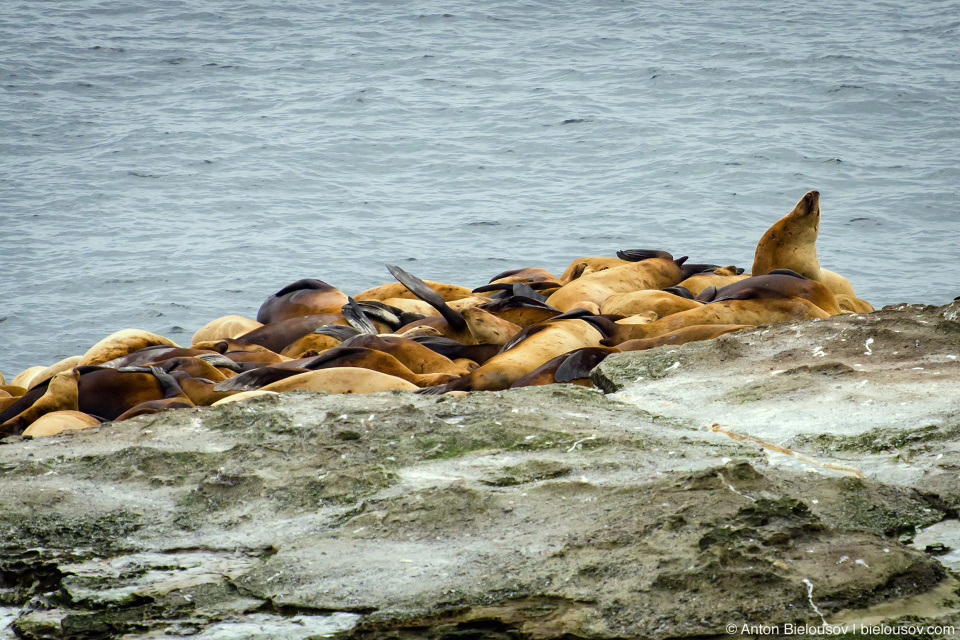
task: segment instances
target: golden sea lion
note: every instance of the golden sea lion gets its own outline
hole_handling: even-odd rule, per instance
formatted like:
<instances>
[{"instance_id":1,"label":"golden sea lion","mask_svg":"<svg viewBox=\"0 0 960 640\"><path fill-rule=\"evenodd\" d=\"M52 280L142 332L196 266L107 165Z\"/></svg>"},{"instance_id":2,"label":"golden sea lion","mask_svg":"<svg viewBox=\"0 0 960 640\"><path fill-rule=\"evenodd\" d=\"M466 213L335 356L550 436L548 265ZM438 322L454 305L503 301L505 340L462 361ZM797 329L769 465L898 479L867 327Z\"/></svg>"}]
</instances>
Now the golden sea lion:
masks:
<instances>
[{"instance_id":1,"label":"golden sea lion","mask_svg":"<svg viewBox=\"0 0 960 640\"><path fill-rule=\"evenodd\" d=\"M437 373L450 374L458 376L466 374L469 370L446 357L413 340L399 336L375 336L366 334L357 336L346 341L343 346L354 346L370 348L388 353L393 356L413 372L419 374L433 374Z\"/></svg>"},{"instance_id":2,"label":"golden sea lion","mask_svg":"<svg viewBox=\"0 0 960 640\"><path fill-rule=\"evenodd\" d=\"M487 344L504 345L521 331L522 327L501 318L479 307L464 309L461 314L466 322L468 330L474 339L474 344Z\"/></svg>"},{"instance_id":3,"label":"golden sea lion","mask_svg":"<svg viewBox=\"0 0 960 640\"><path fill-rule=\"evenodd\" d=\"M662 251L650 251L649 258L612 267L605 270L584 275L563 286L547 299L546 304L565 312L586 301L602 306L606 299L615 294L647 289L661 289L675 285L687 276L681 268L685 258L674 260L670 254Z\"/></svg>"},{"instance_id":4,"label":"golden sea lion","mask_svg":"<svg viewBox=\"0 0 960 640\"><path fill-rule=\"evenodd\" d=\"M132 353L147 347L160 345L174 347L180 346L162 336L146 331L134 329L124 329L111 334L94 345L84 354L78 366L98 365Z\"/></svg>"},{"instance_id":5,"label":"golden sea lion","mask_svg":"<svg viewBox=\"0 0 960 640\"><path fill-rule=\"evenodd\" d=\"M777 272L752 277L725 286L709 296L708 301L702 292L700 300L707 302L737 299L781 297L791 297L807 299L831 315L839 314L841 310L835 297L828 287L823 283L803 277L789 270L778 270Z\"/></svg>"},{"instance_id":6,"label":"golden sea lion","mask_svg":"<svg viewBox=\"0 0 960 640\"><path fill-rule=\"evenodd\" d=\"M80 375L76 368L67 371L63 371L50 378L42 395L19 413L5 420L0 426L0 433L19 433L43 415L56 411L67 410L78 411L78 382Z\"/></svg>"},{"instance_id":7,"label":"golden sea lion","mask_svg":"<svg viewBox=\"0 0 960 640\"><path fill-rule=\"evenodd\" d=\"M29 389L34 381L41 382L36 378L41 372L45 371L48 367L39 365L28 368L20 372L10 381L9 385Z\"/></svg>"},{"instance_id":8,"label":"golden sea lion","mask_svg":"<svg viewBox=\"0 0 960 640\"><path fill-rule=\"evenodd\" d=\"M822 268L818 261L815 244L818 235L820 219L819 192L811 190L802 198L791 212L773 224L762 236L757 246L751 275L764 275L776 269L790 269L811 279L821 281L829 287L833 293L856 297L853 289L848 280L839 274Z\"/></svg>"},{"instance_id":9,"label":"golden sea lion","mask_svg":"<svg viewBox=\"0 0 960 640\"><path fill-rule=\"evenodd\" d=\"M81 430L99 426L100 421L94 417L79 411L69 410L60 410L44 414L22 432L23 436L37 437L54 435L67 430Z\"/></svg>"},{"instance_id":10,"label":"golden sea lion","mask_svg":"<svg viewBox=\"0 0 960 640\"><path fill-rule=\"evenodd\" d=\"M621 351L616 347L590 347L563 354L552 359L528 374L522 377L512 384L510 388L517 388L527 386L536 386L557 383L571 383L581 386L590 387L594 386L589 376L590 373L607 355Z\"/></svg>"},{"instance_id":11,"label":"golden sea lion","mask_svg":"<svg viewBox=\"0 0 960 640\"><path fill-rule=\"evenodd\" d=\"M414 299L418 297L400 282L386 284L368 289L353 296L356 301L376 300L383 301L394 298L409 299ZM423 282L431 289L438 293L442 299L448 302L475 296L472 290L465 287L425 280ZM390 305L397 306L392 301Z\"/></svg>"},{"instance_id":12,"label":"golden sea lion","mask_svg":"<svg viewBox=\"0 0 960 640\"><path fill-rule=\"evenodd\" d=\"M686 287L694 297L698 295L705 289L710 286L714 286L719 288L750 277L750 274L739 273L742 271L731 265L717 269L712 272L702 273L696 274L680 282L679 286Z\"/></svg>"},{"instance_id":13,"label":"golden sea lion","mask_svg":"<svg viewBox=\"0 0 960 640\"><path fill-rule=\"evenodd\" d=\"M652 311L659 317L662 317L701 306L703 303L660 290L639 290L610 296L601 307L601 313L629 316Z\"/></svg>"},{"instance_id":14,"label":"golden sea lion","mask_svg":"<svg viewBox=\"0 0 960 640\"><path fill-rule=\"evenodd\" d=\"M680 345L689 342L708 340L724 334L746 328L750 328L752 325L711 324L713 325L698 325L688 326L659 336L648 338L634 339L619 343L616 347L622 352L644 350L666 345Z\"/></svg>"},{"instance_id":15,"label":"golden sea lion","mask_svg":"<svg viewBox=\"0 0 960 640\"><path fill-rule=\"evenodd\" d=\"M288 285L269 297L261 304L256 320L264 325L296 317L321 314L341 314L342 307L348 303L348 297L336 288L320 280L312 279L302 279Z\"/></svg>"},{"instance_id":16,"label":"golden sea lion","mask_svg":"<svg viewBox=\"0 0 960 640\"><path fill-rule=\"evenodd\" d=\"M492 357L466 377L470 390L500 390L508 388L519 379L559 355L582 348L600 346L600 341L604 336L595 326L585 320L575 319L554 320L527 328L525 338L513 345L508 344L503 351Z\"/></svg>"},{"instance_id":17,"label":"golden sea lion","mask_svg":"<svg viewBox=\"0 0 960 640\"><path fill-rule=\"evenodd\" d=\"M278 392L274 391L267 391L260 389L233 394L215 402L214 402L212 406L218 406L230 403L237 402L257 397L274 395L278 395Z\"/></svg>"},{"instance_id":18,"label":"golden sea lion","mask_svg":"<svg viewBox=\"0 0 960 640\"><path fill-rule=\"evenodd\" d=\"M593 257L585 257L577 259L570 263L559 278L561 286L567 284L583 275L623 265L629 262L617 257L595 256Z\"/></svg>"},{"instance_id":19,"label":"golden sea lion","mask_svg":"<svg viewBox=\"0 0 960 640\"><path fill-rule=\"evenodd\" d=\"M243 316L235 315L228 315L216 319L209 322L199 329L192 337L191 344L199 342L210 341L226 338L236 338L263 326L260 322Z\"/></svg>"},{"instance_id":20,"label":"golden sea lion","mask_svg":"<svg viewBox=\"0 0 960 640\"><path fill-rule=\"evenodd\" d=\"M368 369L403 379L414 384L419 387L433 386L447 382L460 377L459 375L438 373L417 374L412 371L396 358L388 353L374 349L355 346L339 346L325 352L303 364L303 368L311 370L353 367Z\"/></svg>"},{"instance_id":21,"label":"golden sea lion","mask_svg":"<svg viewBox=\"0 0 960 640\"><path fill-rule=\"evenodd\" d=\"M617 323L615 333L601 342L607 346L616 346L628 340L656 337L688 326L714 324L754 326L764 324L825 318L831 315L808 300L801 298L760 298L727 300L706 304L700 307L668 316L649 324L622 325Z\"/></svg>"},{"instance_id":22,"label":"golden sea lion","mask_svg":"<svg viewBox=\"0 0 960 640\"><path fill-rule=\"evenodd\" d=\"M328 393L370 393L397 390L416 391L419 387L403 379L368 369L351 367L341 367L307 372L283 379L261 388L261 390L281 392L300 389L305 390L324 391Z\"/></svg>"},{"instance_id":23,"label":"golden sea lion","mask_svg":"<svg viewBox=\"0 0 960 640\"><path fill-rule=\"evenodd\" d=\"M82 356L69 356L37 373L31 381L31 386L48 379L59 373L73 368L79 366Z\"/></svg>"},{"instance_id":24,"label":"golden sea lion","mask_svg":"<svg viewBox=\"0 0 960 640\"><path fill-rule=\"evenodd\" d=\"M869 303L853 296L841 294L837 294L835 297L842 312L857 313L869 313L875 311L874 307Z\"/></svg>"},{"instance_id":25,"label":"golden sea lion","mask_svg":"<svg viewBox=\"0 0 960 640\"><path fill-rule=\"evenodd\" d=\"M319 353L331 348L335 347L342 342L338 339L329 335L314 333L309 333L286 346L279 354L289 358L299 358L308 352L314 351Z\"/></svg>"}]
</instances>

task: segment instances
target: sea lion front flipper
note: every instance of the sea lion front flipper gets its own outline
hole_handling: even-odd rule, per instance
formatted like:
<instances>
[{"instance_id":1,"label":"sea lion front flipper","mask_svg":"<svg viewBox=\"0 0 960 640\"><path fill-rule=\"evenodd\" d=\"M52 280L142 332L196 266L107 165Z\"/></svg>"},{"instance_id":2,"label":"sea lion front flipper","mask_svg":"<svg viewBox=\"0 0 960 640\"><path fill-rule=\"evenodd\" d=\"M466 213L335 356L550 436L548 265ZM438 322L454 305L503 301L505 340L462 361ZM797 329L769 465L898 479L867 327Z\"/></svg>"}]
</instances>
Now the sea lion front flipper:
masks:
<instances>
[{"instance_id":1,"label":"sea lion front flipper","mask_svg":"<svg viewBox=\"0 0 960 640\"><path fill-rule=\"evenodd\" d=\"M696 296L695 300L706 303L714 301L716 295L718 290L716 286L712 285L702 290L699 295Z\"/></svg>"},{"instance_id":2,"label":"sea lion front flipper","mask_svg":"<svg viewBox=\"0 0 960 640\"><path fill-rule=\"evenodd\" d=\"M341 342L351 337L362 334L359 330L352 326L336 325L330 324L318 327L313 333L315 333L330 336L341 341Z\"/></svg>"},{"instance_id":3,"label":"sea lion front flipper","mask_svg":"<svg viewBox=\"0 0 960 640\"><path fill-rule=\"evenodd\" d=\"M451 308L441 296L420 279L396 266L386 265L389 272L412 293L435 308L454 330L459 331L466 329L466 323L459 312Z\"/></svg>"},{"instance_id":4,"label":"sea lion front flipper","mask_svg":"<svg viewBox=\"0 0 960 640\"><path fill-rule=\"evenodd\" d=\"M591 347L573 351L569 355L557 369L554 375L554 380L559 383L568 382L578 379L589 377L590 371L611 353L619 351L618 349L609 347L605 348Z\"/></svg>"},{"instance_id":5,"label":"sea lion front flipper","mask_svg":"<svg viewBox=\"0 0 960 640\"><path fill-rule=\"evenodd\" d=\"M661 290L665 292L671 293L680 297L692 300L695 299L691 291L687 288L679 285L675 285Z\"/></svg>"},{"instance_id":6,"label":"sea lion front flipper","mask_svg":"<svg viewBox=\"0 0 960 640\"><path fill-rule=\"evenodd\" d=\"M806 280L810 280L807 277L791 269L782 268L780 269L775 269L764 275L786 275Z\"/></svg>"},{"instance_id":7,"label":"sea lion front flipper","mask_svg":"<svg viewBox=\"0 0 960 640\"><path fill-rule=\"evenodd\" d=\"M673 256L669 253L664 251L639 249L633 249L629 250L620 250L616 252L617 257L623 260L631 262L639 262L647 259L660 258L673 260Z\"/></svg>"}]
</instances>

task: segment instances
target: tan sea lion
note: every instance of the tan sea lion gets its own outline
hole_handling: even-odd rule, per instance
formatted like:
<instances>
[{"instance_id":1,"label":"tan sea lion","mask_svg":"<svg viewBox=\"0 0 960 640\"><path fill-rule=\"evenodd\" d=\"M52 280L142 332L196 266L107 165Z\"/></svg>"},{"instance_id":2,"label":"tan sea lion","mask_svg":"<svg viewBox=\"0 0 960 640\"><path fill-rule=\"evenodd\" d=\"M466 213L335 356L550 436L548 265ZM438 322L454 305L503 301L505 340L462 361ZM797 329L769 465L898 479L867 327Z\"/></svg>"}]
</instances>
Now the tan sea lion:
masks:
<instances>
[{"instance_id":1,"label":"tan sea lion","mask_svg":"<svg viewBox=\"0 0 960 640\"><path fill-rule=\"evenodd\" d=\"M26 389L30 388L35 380L39 382L36 378L39 374L46 370L49 367L39 365L28 368L20 372L10 381L9 386L15 386L22 387Z\"/></svg>"},{"instance_id":2,"label":"tan sea lion","mask_svg":"<svg viewBox=\"0 0 960 640\"><path fill-rule=\"evenodd\" d=\"M869 313L875 311L874 307L868 302L849 295L837 294L835 297L842 312L855 313Z\"/></svg>"},{"instance_id":3,"label":"tan sea lion","mask_svg":"<svg viewBox=\"0 0 960 640\"><path fill-rule=\"evenodd\" d=\"M840 307L834 295L824 283L806 278L790 270L779 270L762 276L755 276L727 285L708 296L702 291L700 300L706 302L734 299L781 297L791 297L807 299L831 315L840 314Z\"/></svg>"},{"instance_id":4,"label":"tan sea lion","mask_svg":"<svg viewBox=\"0 0 960 640\"><path fill-rule=\"evenodd\" d=\"M420 387L400 378L368 369L349 367L316 370L300 374L278 381L261 388L261 390L282 392L299 389L304 390L324 391L328 393L370 393L397 390L415 391Z\"/></svg>"},{"instance_id":5,"label":"tan sea lion","mask_svg":"<svg viewBox=\"0 0 960 640\"><path fill-rule=\"evenodd\" d=\"M466 377L469 384L469 390L500 390L508 388L519 379L559 355L587 347L598 347L604 336L592 323L579 319L566 319L552 321L526 329L526 336L519 342L512 346L508 344L505 350L492 357Z\"/></svg>"},{"instance_id":6,"label":"tan sea lion","mask_svg":"<svg viewBox=\"0 0 960 640\"><path fill-rule=\"evenodd\" d=\"M357 294L353 297L356 301L377 300L384 301L392 298L417 299L417 295L408 290L403 284L399 283L390 283L371 288ZM449 302L474 296L473 291L465 287L432 281L424 280L427 286L439 294L443 300ZM391 301L392 306L398 306Z\"/></svg>"},{"instance_id":7,"label":"tan sea lion","mask_svg":"<svg viewBox=\"0 0 960 640\"><path fill-rule=\"evenodd\" d=\"M621 351L631 351L644 350L666 345L680 345L689 342L708 340L724 334L745 328L749 328L753 325L741 325L714 324L710 325L698 325L688 326L659 336L648 338L634 339L619 343L616 347Z\"/></svg>"},{"instance_id":8,"label":"tan sea lion","mask_svg":"<svg viewBox=\"0 0 960 640\"><path fill-rule=\"evenodd\" d=\"M819 203L819 191L810 191L802 198L791 212L773 224L762 236L757 246L751 275L764 275L776 269L790 269L811 279L821 281L829 287L833 293L856 297L848 280L839 274L822 268L818 261L815 245L818 234L821 214Z\"/></svg>"},{"instance_id":9,"label":"tan sea lion","mask_svg":"<svg viewBox=\"0 0 960 640\"><path fill-rule=\"evenodd\" d=\"M705 289L710 286L716 286L718 289L724 286L750 277L750 274L738 273L738 269L732 265L718 269L712 272L696 274L679 283L679 285L688 289L693 296L697 296Z\"/></svg>"},{"instance_id":10,"label":"tan sea lion","mask_svg":"<svg viewBox=\"0 0 960 640\"><path fill-rule=\"evenodd\" d=\"M43 395L16 415L5 420L0 426L0 433L8 434L20 432L39 418L48 413L64 410L78 411L78 382L80 375L77 370L72 369L67 371L63 371L50 378Z\"/></svg>"},{"instance_id":11,"label":"tan sea lion","mask_svg":"<svg viewBox=\"0 0 960 640\"><path fill-rule=\"evenodd\" d=\"M616 346L628 340L656 337L688 326L712 324L739 325L748 325L752 326L791 321L798 321L829 317L829 314L808 300L801 298L760 298L758 299L726 300L703 305L695 309L673 314L650 324L623 325L617 324L615 333L601 342L605 346Z\"/></svg>"},{"instance_id":12,"label":"tan sea lion","mask_svg":"<svg viewBox=\"0 0 960 640\"><path fill-rule=\"evenodd\" d=\"M343 346L356 346L374 349L388 353L396 358L415 374L433 374L437 373L450 374L458 376L468 373L469 369L411 339L398 336L375 336L367 334L354 337L345 342Z\"/></svg>"},{"instance_id":13,"label":"tan sea lion","mask_svg":"<svg viewBox=\"0 0 960 640\"><path fill-rule=\"evenodd\" d=\"M321 314L339 314L348 300L346 295L331 285L317 279L302 279L288 285L266 299L258 311L256 320L264 325L296 317Z\"/></svg>"},{"instance_id":14,"label":"tan sea lion","mask_svg":"<svg viewBox=\"0 0 960 640\"><path fill-rule=\"evenodd\" d=\"M44 414L23 431L22 436L38 437L54 435L69 430L81 430L99 426L100 421L94 417L79 411L67 410L61 410Z\"/></svg>"},{"instance_id":15,"label":"tan sea lion","mask_svg":"<svg viewBox=\"0 0 960 640\"><path fill-rule=\"evenodd\" d=\"M61 372L79 366L82 356L70 356L46 368L37 374L31 381L31 386L48 379Z\"/></svg>"},{"instance_id":16,"label":"tan sea lion","mask_svg":"<svg viewBox=\"0 0 960 640\"><path fill-rule=\"evenodd\" d=\"M565 312L586 301L602 306L606 299L615 294L647 289L661 289L675 285L686 277L681 267L685 258L675 261L669 253L658 251L652 251L649 258L612 267L605 270L584 275L563 286L547 299L546 304Z\"/></svg>"},{"instance_id":17,"label":"tan sea lion","mask_svg":"<svg viewBox=\"0 0 960 640\"><path fill-rule=\"evenodd\" d=\"M286 346L279 354L289 358L300 358L304 354L311 351L322 352L328 349L335 347L342 342L338 339L329 335L314 333L309 333Z\"/></svg>"},{"instance_id":18,"label":"tan sea lion","mask_svg":"<svg viewBox=\"0 0 960 640\"><path fill-rule=\"evenodd\" d=\"M581 386L590 387L594 386L589 376L590 373L607 355L621 351L616 347L592 347L577 350L557 356L528 374L522 377L512 384L510 388L517 388L527 386L535 386L558 383L571 383Z\"/></svg>"},{"instance_id":19,"label":"tan sea lion","mask_svg":"<svg viewBox=\"0 0 960 640\"><path fill-rule=\"evenodd\" d=\"M559 279L561 286L567 284L583 275L627 264L627 261L617 257L599 256L587 257L579 258L570 263Z\"/></svg>"},{"instance_id":20,"label":"tan sea lion","mask_svg":"<svg viewBox=\"0 0 960 640\"><path fill-rule=\"evenodd\" d=\"M703 303L660 290L642 290L612 295L601 305L601 313L629 316L651 311L662 317L701 306Z\"/></svg>"},{"instance_id":21,"label":"tan sea lion","mask_svg":"<svg viewBox=\"0 0 960 640\"><path fill-rule=\"evenodd\" d=\"M235 315L228 315L210 321L198 330L192 337L191 344L199 342L210 341L226 338L236 338L263 326L260 322L243 316Z\"/></svg>"},{"instance_id":22,"label":"tan sea lion","mask_svg":"<svg viewBox=\"0 0 960 640\"><path fill-rule=\"evenodd\" d=\"M147 347L160 345L175 347L180 346L162 336L146 331L135 329L124 329L111 334L94 345L85 353L77 366L98 365L140 350Z\"/></svg>"},{"instance_id":23,"label":"tan sea lion","mask_svg":"<svg viewBox=\"0 0 960 640\"><path fill-rule=\"evenodd\" d=\"M217 406L245 400L252 398L265 396L278 395L278 392L274 391L266 391L262 389L248 391L237 393L224 398L213 403L213 406Z\"/></svg>"}]
</instances>

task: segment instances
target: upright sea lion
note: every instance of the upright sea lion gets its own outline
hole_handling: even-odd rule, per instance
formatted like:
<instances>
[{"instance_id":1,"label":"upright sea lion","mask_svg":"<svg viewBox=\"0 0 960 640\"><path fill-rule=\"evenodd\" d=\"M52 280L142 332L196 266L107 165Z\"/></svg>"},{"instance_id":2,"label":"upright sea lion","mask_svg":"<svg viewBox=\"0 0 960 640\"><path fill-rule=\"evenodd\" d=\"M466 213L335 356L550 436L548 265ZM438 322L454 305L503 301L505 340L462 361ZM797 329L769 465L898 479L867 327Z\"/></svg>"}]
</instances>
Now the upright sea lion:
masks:
<instances>
[{"instance_id":1,"label":"upright sea lion","mask_svg":"<svg viewBox=\"0 0 960 640\"><path fill-rule=\"evenodd\" d=\"M227 315L208 322L193 335L191 345L199 342L217 340L225 338L236 338L264 325L258 321L238 315Z\"/></svg>"},{"instance_id":2,"label":"upright sea lion","mask_svg":"<svg viewBox=\"0 0 960 640\"><path fill-rule=\"evenodd\" d=\"M829 287L833 293L856 297L848 280L839 274L822 268L818 262L815 244L818 235L820 219L819 192L811 190L802 198L791 212L773 224L762 236L757 246L752 271L753 276L766 274L776 269L791 269L811 279L821 281Z\"/></svg>"},{"instance_id":3,"label":"upright sea lion","mask_svg":"<svg viewBox=\"0 0 960 640\"><path fill-rule=\"evenodd\" d=\"M312 279L303 279L286 286L266 299L258 311L257 321L266 324L301 316L324 314L339 314L342 308L348 301L348 297L336 288L320 280Z\"/></svg>"},{"instance_id":4,"label":"upright sea lion","mask_svg":"<svg viewBox=\"0 0 960 640\"><path fill-rule=\"evenodd\" d=\"M180 346L162 336L146 331L134 329L124 329L111 334L94 345L84 354L78 366L97 365L129 354L147 347L159 345L175 347Z\"/></svg>"}]
</instances>

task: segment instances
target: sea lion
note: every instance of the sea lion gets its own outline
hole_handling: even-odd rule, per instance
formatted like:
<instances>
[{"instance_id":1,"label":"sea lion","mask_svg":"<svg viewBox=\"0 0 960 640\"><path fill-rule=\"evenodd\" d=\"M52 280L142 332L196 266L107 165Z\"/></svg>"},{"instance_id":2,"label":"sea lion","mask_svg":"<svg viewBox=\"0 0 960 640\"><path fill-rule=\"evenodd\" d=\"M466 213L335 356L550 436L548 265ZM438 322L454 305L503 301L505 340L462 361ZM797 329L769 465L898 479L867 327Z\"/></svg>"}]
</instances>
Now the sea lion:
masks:
<instances>
[{"instance_id":1,"label":"sea lion","mask_svg":"<svg viewBox=\"0 0 960 640\"><path fill-rule=\"evenodd\" d=\"M79 366L82 356L71 356L61 360L37 373L30 382L31 386L44 381L63 371Z\"/></svg>"},{"instance_id":2,"label":"sea lion","mask_svg":"<svg viewBox=\"0 0 960 640\"><path fill-rule=\"evenodd\" d=\"M257 321L266 324L301 316L324 314L339 314L343 306L348 303L348 296L324 281L313 279L302 279L288 285L269 297L262 303L257 315Z\"/></svg>"},{"instance_id":3,"label":"sea lion","mask_svg":"<svg viewBox=\"0 0 960 640\"><path fill-rule=\"evenodd\" d=\"M731 265L709 272L696 274L680 282L678 286L684 287L695 297L707 287L712 286L719 288L750 277L750 274L746 274L742 273L743 270Z\"/></svg>"},{"instance_id":4,"label":"sea lion","mask_svg":"<svg viewBox=\"0 0 960 640\"><path fill-rule=\"evenodd\" d=\"M851 313L869 313L875 310L873 306L868 302L849 295L841 294L836 294L835 297L842 312Z\"/></svg>"},{"instance_id":5,"label":"sea lion","mask_svg":"<svg viewBox=\"0 0 960 640\"><path fill-rule=\"evenodd\" d=\"M368 369L351 367L344 367L311 371L290 377L265 386L260 390L282 392L299 389L304 390L324 391L328 393L362 393L360 394L397 390L414 391L418 389L416 385L400 378Z\"/></svg>"},{"instance_id":6,"label":"sea lion","mask_svg":"<svg viewBox=\"0 0 960 640\"><path fill-rule=\"evenodd\" d=\"M597 256L585 257L577 259L570 263L559 278L561 286L567 284L583 275L627 264L627 261L617 257Z\"/></svg>"},{"instance_id":7,"label":"sea lion","mask_svg":"<svg viewBox=\"0 0 960 640\"><path fill-rule=\"evenodd\" d=\"M236 338L263 326L260 322L243 316L235 315L228 315L216 319L209 322L199 329L192 337L191 344L199 342L210 341L226 338Z\"/></svg>"},{"instance_id":8,"label":"sea lion","mask_svg":"<svg viewBox=\"0 0 960 640\"><path fill-rule=\"evenodd\" d=\"M831 315L840 314L840 307L832 292L826 285L815 280L810 280L791 270L777 270L766 275L756 276L727 285L717 290L711 297L711 302L736 299L745 299L794 297L807 299Z\"/></svg>"},{"instance_id":9,"label":"sea lion","mask_svg":"<svg viewBox=\"0 0 960 640\"><path fill-rule=\"evenodd\" d=\"M124 329L111 334L94 345L85 353L77 366L98 365L140 350L146 347L160 345L174 347L180 346L162 336L146 331L135 329Z\"/></svg>"},{"instance_id":10,"label":"sea lion","mask_svg":"<svg viewBox=\"0 0 960 640\"><path fill-rule=\"evenodd\" d=\"M442 373L460 376L466 374L469 370L455 363L450 359L411 339L398 336L382 336L360 335L345 341L341 346L348 347L364 347L374 349L388 353L393 356L413 372L419 374Z\"/></svg>"},{"instance_id":11,"label":"sea lion","mask_svg":"<svg viewBox=\"0 0 960 640\"><path fill-rule=\"evenodd\" d=\"M605 270L584 275L563 286L547 299L546 304L565 312L573 308L579 303L586 301L602 306L606 299L615 294L647 289L661 289L677 284L687 276L681 267L687 258L682 258L675 261L669 253L658 251L649 251L649 258L612 267Z\"/></svg>"},{"instance_id":12,"label":"sea lion","mask_svg":"<svg viewBox=\"0 0 960 640\"><path fill-rule=\"evenodd\" d=\"M461 314L467 324L468 329L476 344L487 344L504 345L521 331L522 327L499 317L480 307L474 307L462 310Z\"/></svg>"},{"instance_id":13,"label":"sea lion","mask_svg":"<svg viewBox=\"0 0 960 640\"><path fill-rule=\"evenodd\" d=\"M133 370L121 370L99 367L82 367L79 382L79 410L106 420L113 420L129 409L143 402L162 399L166 396L164 386L153 373Z\"/></svg>"},{"instance_id":14,"label":"sea lion","mask_svg":"<svg viewBox=\"0 0 960 640\"><path fill-rule=\"evenodd\" d=\"M418 297L402 284L398 283L390 283L368 289L353 296L356 301L376 300L385 301L393 298L414 299ZM474 296L473 291L465 287L425 280L423 282L431 289L435 291L443 300L449 302ZM397 306L392 300L389 304Z\"/></svg>"},{"instance_id":15,"label":"sea lion","mask_svg":"<svg viewBox=\"0 0 960 640\"><path fill-rule=\"evenodd\" d=\"M523 296L512 296L490 301L478 307L518 326L524 327L544 322L561 314L560 310L551 307L544 302L536 300Z\"/></svg>"},{"instance_id":16,"label":"sea lion","mask_svg":"<svg viewBox=\"0 0 960 640\"><path fill-rule=\"evenodd\" d=\"M338 346L323 353L302 365L304 369L314 370L334 368L355 367L373 370L403 379L420 387L433 386L447 382L460 377L460 375L437 373L416 374L404 365L396 358L388 353L374 349L354 346Z\"/></svg>"},{"instance_id":17,"label":"sea lion","mask_svg":"<svg viewBox=\"0 0 960 640\"><path fill-rule=\"evenodd\" d=\"M272 322L236 338L236 343L258 345L278 354L295 341L315 331L319 327L332 324L347 325L347 322L341 313L324 313L318 314L301 315Z\"/></svg>"},{"instance_id":18,"label":"sea lion","mask_svg":"<svg viewBox=\"0 0 960 640\"><path fill-rule=\"evenodd\" d=\"M300 358L304 354L311 351L321 352L341 344L340 340L332 336L316 333L309 333L286 346L279 354L289 358Z\"/></svg>"},{"instance_id":19,"label":"sea lion","mask_svg":"<svg viewBox=\"0 0 960 640\"><path fill-rule=\"evenodd\" d=\"M48 413L65 410L78 411L78 382L80 375L76 368L67 371L63 371L50 378L42 395L17 414L6 419L0 426L0 434L13 434L21 432L39 418Z\"/></svg>"},{"instance_id":20,"label":"sea lion","mask_svg":"<svg viewBox=\"0 0 960 640\"><path fill-rule=\"evenodd\" d=\"M216 383L210 379L191 376L184 371L179 369L175 369L170 372L183 391L195 406L209 406L225 398L238 393L234 391L225 391L221 392L215 390Z\"/></svg>"},{"instance_id":21,"label":"sea lion","mask_svg":"<svg viewBox=\"0 0 960 640\"><path fill-rule=\"evenodd\" d=\"M708 340L724 334L746 328L750 328L753 325L712 324L714 325L697 325L689 326L655 337L628 340L617 345L618 349L623 352L630 351L644 350L666 345L680 345L689 342Z\"/></svg>"},{"instance_id":22,"label":"sea lion","mask_svg":"<svg viewBox=\"0 0 960 640\"><path fill-rule=\"evenodd\" d=\"M43 415L26 428L21 435L32 437L38 437L54 435L67 430L81 430L99 426L100 422L97 418L79 411L69 410L59 410Z\"/></svg>"},{"instance_id":23,"label":"sea lion","mask_svg":"<svg viewBox=\"0 0 960 640\"><path fill-rule=\"evenodd\" d=\"M762 236L757 246L752 271L753 276L766 274L776 269L790 269L811 279L821 281L829 287L833 293L856 297L848 280L839 274L824 269L819 265L815 244L818 235L820 219L819 192L811 190L802 198L791 212L773 224Z\"/></svg>"},{"instance_id":24,"label":"sea lion","mask_svg":"<svg viewBox=\"0 0 960 640\"><path fill-rule=\"evenodd\" d=\"M673 314L649 324L616 325L616 331L601 343L606 346L616 346L628 340L656 337L688 326L714 324L737 325L747 325L752 326L790 321L798 321L829 317L831 315L808 300L801 298L760 298L756 299L738 299L715 302L690 310Z\"/></svg>"},{"instance_id":25,"label":"sea lion","mask_svg":"<svg viewBox=\"0 0 960 640\"><path fill-rule=\"evenodd\" d=\"M659 317L662 317L701 306L703 303L660 290L641 290L625 293L612 295L601 305L601 313L629 316L652 311Z\"/></svg>"},{"instance_id":26,"label":"sea lion","mask_svg":"<svg viewBox=\"0 0 960 640\"><path fill-rule=\"evenodd\" d=\"M275 391L266 391L258 388L257 390L247 391L234 394L214 402L212 406L219 406L225 404L242 401L252 398L266 396L274 396L279 394Z\"/></svg>"},{"instance_id":27,"label":"sea lion","mask_svg":"<svg viewBox=\"0 0 960 640\"><path fill-rule=\"evenodd\" d=\"M47 366L37 365L28 368L20 372L10 381L9 386L15 386L29 389L34 381L41 382L37 378L37 376L48 368Z\"/></svg>"},{"instance_id":28,"label":"sea lion","mask_svg":"<svg viewBox=\"0 0 960 640\"><path fill-rule=\"evenodd\" d=\"M604 334L588 321L577 319L552 320L526 329L527 335L517 343L506 345L503 350L465 377L469 385L467 390L500 390L508 388L520 378L557 356L577 349L600 346L600 340L604 338Z\"/></svg>"},{"instance_id":29,"label":"sea lion","mask_svg":"<svg viewBox=\"0 0 960 640\"><path fill-rule=\"evenodd\" d=\"M102 366L118 369L128 367L147 366L175 358L196 356L216 353L215 351L190 348L172 347L157 345L139 350L116 359L101 363Z\"/></svg>"},{"instance_id":30,"label":"sea lion","mask_svg":"<svg viewBox=\"0 0 960 640\"><path fill-rule=\"evenodd\" d=\"M512 384L510 388L517 388L527 386L536 386L557 383L571 383L581 386L590 387L594 386L589 376L590 372L609 354L619 352L617 347L592 347L577 350L557 356L528 374L522 377Z\"/></svg>"},{"instance_id":31,"label":"sea lion","mask_svg":"<svg viewBox=\"0 0 960 640\"><path fill-rule=\"evenodd\" d=\"M560 279L544 269L536 267L528 267L526 268L506 271L496 275L490 279L489 284L506 284L521 283L554 286L558 287L561 286ZM541 285L534 288L543 288Z\"/></svg>"}]
</instances>

